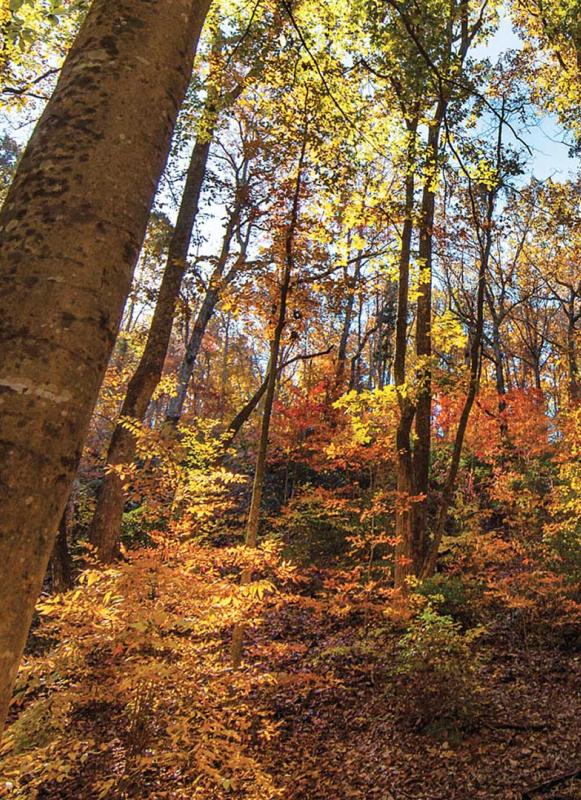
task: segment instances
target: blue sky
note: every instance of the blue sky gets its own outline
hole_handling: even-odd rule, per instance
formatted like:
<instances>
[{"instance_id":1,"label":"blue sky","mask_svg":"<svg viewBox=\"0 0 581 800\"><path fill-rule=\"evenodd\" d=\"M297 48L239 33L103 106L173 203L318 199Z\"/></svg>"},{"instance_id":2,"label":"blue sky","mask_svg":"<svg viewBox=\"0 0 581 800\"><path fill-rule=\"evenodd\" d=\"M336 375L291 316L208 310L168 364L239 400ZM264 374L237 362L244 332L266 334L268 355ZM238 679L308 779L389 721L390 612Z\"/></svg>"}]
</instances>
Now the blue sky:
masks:
<instances>
[{"instance_id":1,"label":"blue sky","mask_svg":"<svg viewBox=\"0 0 581 800\"><path fill-rule=\"evenodd\" d=\"M528 144L533 154L527 158L527 176L533 176L541 180L551 177L563 180L573 176L579 169L579 159L568 157L569 145L566 141L566 134L555 117L545 114L537 114L537 124L527 129L515 127L523 140ZM519 50L523 43L513 28L509 19L505 17L501 22L498 29L485 45L477 48L475 53L476 57L489 58L492 63L497 60L500 55L508 50Z\"/></svg>"},{"instance_id":2,"label":"blue sky","mask_svg":"<svg viewBox=\"0 0 581 800\"><path fill-rule=\"evenodd\" d=\"M526 157L527 171L523 179L533 176L541 180L551 177L563 180L573 176L579 169L580 163L578 158L568 157L569 144L565 141L567 136L555 117L545 114L539 114L535 125L525 129L520 128L518 132L522 139L527 142L532 151L532 156ZM520 49L522 44L507 15L502 19L497 31L485 44L475 49L474 54L477 58L489 58L491 62L496 61L501 54L512 49ZM0 133L7 132L21 144L25 144L33 129L36 115L23 115L6 113L0 116Z\"/></svg>"}]
</instances>

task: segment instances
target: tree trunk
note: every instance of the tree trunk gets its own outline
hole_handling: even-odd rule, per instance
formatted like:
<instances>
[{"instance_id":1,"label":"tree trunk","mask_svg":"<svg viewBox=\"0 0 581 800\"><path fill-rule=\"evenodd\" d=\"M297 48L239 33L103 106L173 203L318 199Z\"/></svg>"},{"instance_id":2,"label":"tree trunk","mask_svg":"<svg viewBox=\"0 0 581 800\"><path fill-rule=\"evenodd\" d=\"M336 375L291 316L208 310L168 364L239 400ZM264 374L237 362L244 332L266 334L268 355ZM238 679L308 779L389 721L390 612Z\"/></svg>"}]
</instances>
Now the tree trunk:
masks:
<instances>
[{"instance_id":1,"label":"tree trunk","mask_svg":"<svg viewBox=\"0 0 581 800\"><path fill-rule=\"evenodd\" d=\"M337 353L337 360L335 378L335 387L337 391L341 390L344 382L347 359L347 347L350 334L354 308L355 296L355 292L359 278L361 265L362 254L360 250L355 265L355 270L351 279L348 274L348 267L345 268L346 276L346 284L348 292L347 302L339 346Z\"/></svg>"},{"instance_id":2,"label":"tree trunk","mask_svg":"<svg viewBox=\"0 0 581 800\"><path fill-rule=\"evenodd\" d=\"M228 381L229 369L230 341L230 329L232 316L231 311L229 311L225 322L224 339L224 344L222 358L222 364L220 386L220 398L219 402L220 420L222 421L224 417L226 400L226 394Z\"/></svg>"},{"instance_id":3,"label":"tree trunk","mask_svg":"<svg viewBox=\"0 0 581 800\"><path fill-rule=\"evenodd\" d=\"M187 255L198 206L212 135L211 131L198 137L191 157L184 190L176 224L169 246L167 261L145 347L139 364L129 383L120 416L143 420L153 394L160 380L170 339L178 296L187 264ZM96 507L90 530L90 542L97 547L99 558L106 563L111 561L117 554L124 501L123 484L114 470L105 474L99 493ZM108 450L107 464L111 466L126 464L132 461L135 449L134 437L129 430L117 424Z\"/></svg>"},{"instance_id":4,"label":"tree trunk","mask_svg":"<svg viewBox=\"0 0 581 800\"><path fill-rule=\"evenodd\" d=\"M406 578L411 574L413 565L413 509L408 499L415 495L410 434L414 415L414 410L405 390L406 376L406 358L408 329L410 264L413 229L414 192L415 186L414 175L416 122L409 127L410 142L408 150L407 171L405 186L405 195L404 220L400 253L398 287L398 299L394 362L394 381L398 388L399 417L396 435L397 457L397 492L401 505L396 514L396 539L394 575L395 586L400 588L405 586Z\"/></svg>"},{"instance_id":5,"label":"tree trunk","mask_svg":"<svg viewBox=\"0 0 581 800\"><path fill-rule=\"evenodd\" d=\"M270 345L270 353L265 390L265 402L262 416L260 438L254 477L250 508L247 524L245 543L248 548L256 548L258 535L263 486L265 476L270 424L277 380L277 368L280 351L281 338L286 318L286 307L290 278L290 270L285 266L280 295L278 318L273 338ZM231 646L231 658L233 666L237 669L241 663L243 652L244 624L238 624L233 631ZM248 584L252 577L248 570L244 570L241 577L242 585ZM256 394L260 394L260 388Z\"/></svg>"},{"instance_id":6,"label":"tree trunk","mask_svg":"<svg viewBox=\"0 0 581 800\"><path fill-rule=\"evenodd\" d=\"M174 425L178 424L182 415L188 389L207 326L214 313L219 297L219 292L217 288L211 285L206 292L187 345L185 354L178 371L176 395L170 398L167 415L167 421Z\"/></svg>"},{"instance_id":7,"label":"tree trunk","mask_svg":"<svg viewBox=\"0 0 581 800\"><path fill-rule=\"evenodd\" d=\"M265 379L253 395L236 415L229 424L226 430L226 437L224 441L225 449L231 445L243 426L248 420L264 395L269 385L269 374L268 372Z\"/></svg>"},{"instance_id":8,"label":"tree trunk","mask_svg":"<svg viewBox=\"0 0 581 800\"><path fill-rule=\"evenodd\" d=\"M350 391L359 389L360 379L360 364L361 354L365 345L365 341L363 341L362 325L363 305L363 297L360 295L357 310L357 348L354 355L351 357L350 374L348 389Z\"/></svg>"},{"instance_id":9,"label":"tree trunk","mask_svg":"<svg viewBox=\"0 0 581 800\"><path fill-rule=\"evenodd\" d=\"M68 545L68 524L69 520L71 503L69 502L65 508L62 515L58 530L57 535L50 562L50 571L53 591L57 593L63 592L71 588L73 582L72 577L72 565Z\"/></svg>"},{"instance_id":10,"label":"tree trunk","mask_svg":"<svg viewBox=\"0 0 581 800\"><path fill-rule=\"evenodd\" d=\"M479 388L484 328L484 314L486 295L486 282L492 245L493 219L497 189L485 188L485 213L482 220L471 182L469 188L473 219L476 230L480 252L476 304L476 323L470 347L470 370L467 394L460 417L454 441L451 459L439 506L434 532L419 575L423 578L430 577L435 572L439 549L453 501L464 440L471 411ZM496 167L499 174L501 169L502 149L502 140L505 106L503 101L496 146Z\"/></svg>"},{"instance_id":11,"label":"tree trunk","mask_svg":"<svg viewBox=\"0 0 581 800\"><path fill-rule=\"evenodd\" d=\"M258 451L254 477L251 501L247 524L245 541L246 547L256 548L257 544L262 496L265 474L271 417L275 394L282 335L286 321L287 302L294 261L294 237L297 226L303 168L307 138L306 126L300 154L290 219L285 238L285 260L281 284L275 328L270 345L270 353L267 374L267 382ZM244 632L244 625L240 624L234 628L231 646L231 658L234 668L239 668L242 659ZM252 577L248 570L244 570L241 579L243 585L249 583Z\"/></svg>"},{"instance_id":12,"label":"tree trunk","mask_svg":"<svg viewBox=\"0 0 581 800\"><path fill-rule=\"evenodd\" d=\"M421 569L421 578L429 577L435 572L439 549L453 501L464 440L471 411L479 388L484 324L485 291L492 241L492 226L495 198L495 190L489 189L487 197L486 217L481 225L478 221L474 204L475 223L479 226L480 256L476 305L476 324L470 348L470 374L467 394L460 417L454 441L451 460L438 511L433 537ZM497 147L497 162L500 166L502 124L499 130L499 141Z\"/></svg>"},{"instance_id":13,"label":"tree trunk","mask_svg":"<svg viewBox=\"0 0 581 800\"><path fill-rule=\"evenodd\" d=\"M169 244L167 259L146 344L139 364L129 383L120 415L143 421L154 392L161 378L172 330L178 297L187 265L187 259L192 233L199 207L199 200L206 172L207 161L217 121L217 90L212 79L198 134L191 156L175 227ZM109 563L118 556L123 509L125 500L123 484L116 471L112 470L105 471L89 533L90 542L96 547L99 558L103 563ZM135 441L132 432L118 423L114 431L107 454L107 466L114 467L130 463L135 455Z\"/></svg>"},{"instance_id":14,"label":"tree trunk","mask_svg":"<svg viewBox=\"0 0 581 800\"><path fill-rule=\"evenodd\" d=\"M567 354L569 389L569 401L570 405L576 404L581 397L581 390L579 384L579 373L577 361L576 342L576 321L579 317L575 313L575 307L576 293L572 291L570 305L567 315Z\"/></svg>"},{"instance_id":15,"label":"tree trunk","mask_svg":"<svg viewBox=\"0 0 581 800\"><path fill-rule=\"evenodd\" d=\"M34 609L104 372L114 343L157 183L165 163L175 120L189 82L195 48L210 0L94 1L62 70L58 84L33 134L15 176L0 217L0 337L1 440L0 607L0 730L6 717L10 695Z\"/></svg>"},{"instance_id":16,"label":"tree trunk","mask_svg":"<svg viewBox=\"0 0 581 800\"><path fill-rule=\"evenodd\" d=\"M431 448L432 374L431 364L432 352L431 322L432 318L432 253L435 204L435 190L431 187L433 176L429 175L424 185L422 196L419 238L419 254L420 276L418 288L419 294L417 305L416 332L417 378L418 383L415 422L416 439L413 456L415 494L425 496L414 504L413 513L414 519L413 568L414 574L418 575L426 553L428 529L428 503ZM440 99L435 117L430 125L428 137L428 162L432 170L436 171L439 158L439 142L441 122L446 108L446 102Z\"/></svg>"},{"instance_id":17,"label":"tree trunk","mask_svg":"<svg viewBox=\"0 0 581 800\"><path fill-rule=\"evenodd\" d=\"M492 347L494 356L495 381L497 396L497 403L500 434L503 445L507 450L510 444L508 424L505 413L506 409L506 401L505 397L507 391L504 366L506 362L505 355L502 346L502 341L500 331L500 327L501 321L498 313L494 306L494 299L489 296L488 301L489 310L492 317Z\"/></svg>"},{"instance_id":18,"label":"tree trunk","mask_svg":"<svg viewBox=\"0 0 581 800\"><path fill-rule=\"evenodd\" d=\"M220 255L216 266L209 280L205 296L199 311L192 331L186 346L186 352L178 370L176 394L169 401L167 416L167 422L174 426L178 424L182 415L188 389L207 326L213 315L220 298L221 288L232 281L244 260L244 253L240 254L235 264L224 277L224 272L230 252L231 245L235 232L239 225L242 209L242 200L238 198L230 216L223 241Z\"/></svg>"},{"instance_id":19,"label":"tree trunk","mask_svg":"<svg viewBox=\"0 0 581 800\"><path fill-rule=\"evenodd\" d=\"M187 259L191 238L199 207L199 201L206 172L208 158L220 111L231 106L243 92L242 82L220 98L217 86L217 75L211 75L205 107L200 122L198 135L191 156L175 227L169 244L166 264L146 344L139 364L129 383L120 416L143 420L154 392L160 381L171 336L176 307L184 275L187 269ZM112 562L118 554L125 497L122 483L115 470L105 472L89 534L91 543L96 547L100 560L105 563ZM135 454L135 441L131 431L117 423L108 451L107 463L110 467L131 463ZM205 321L200 315L196 324L193 363L199 350L205 329L215 307L215 303ZM222 33L218 30L213 41L213 54L218 55L222 46ZM248 76L257 74L260 66L256 66Z\"/></svg>"}]
</instances>

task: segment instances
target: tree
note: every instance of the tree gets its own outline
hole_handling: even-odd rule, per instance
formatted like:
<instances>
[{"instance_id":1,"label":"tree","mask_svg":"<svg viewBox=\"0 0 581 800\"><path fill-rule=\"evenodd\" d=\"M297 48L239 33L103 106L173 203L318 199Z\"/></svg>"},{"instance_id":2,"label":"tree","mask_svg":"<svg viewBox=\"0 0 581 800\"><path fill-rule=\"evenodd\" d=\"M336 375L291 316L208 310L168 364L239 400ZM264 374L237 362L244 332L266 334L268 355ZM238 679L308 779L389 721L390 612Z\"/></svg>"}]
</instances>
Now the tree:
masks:
<instances>
[{"instance_id":1,"label":"tree","mask_svg":"<svg viewBox=\"0 0 581 800\"><path fill-rule=\"evenodd\" d=\"M399 260L399 299L394 362L394 375L400 398L400 420L397 433L399 495L402 506L397 515L398 544L395 569L396 586L404 586L407 576L420 574L429 549L428 498L430 491L432 408L432 314L433 246L438 176L442 158L441 134L453 108L457 114L470 89L465 64L470 48L485 24L486 6L463 1L444 7L428 2L419 7L393 1L386 13L382 6L373 6L371 31L376 45L377 63L368 66L371 72L391 85L394 105L399 108L410 142L421 161L414 165L408 156L404 163L405 198ZM418 269L415 332L414 398L411 400L411 384L406 375L406 361L410 268L414 228L418 239L417 265ZM423 174L421 197L415 218L415 189L414 172L419 166ZM425 120L425 140L421 147L417 135L420 119ZM415 437L412 447L412 427L415 423Z\"/></svg>"},{"instance_id":2,"label":"tree","mask_svg":"<svg viewBox=\"0 0 581 800\"><path fill-rule=\"evenodd\" d=\"M231 108L242 93L245 83L254 79L262 68L264 53L262 39L260 53L253 53L255 61L245 78L239 78L232 87L227 87L227 72L224 68L226 49L226 38L220 26L216 25L208 58L210 71L207 81L206 98L199 122L197 137L191 154L175 227L168 246L167 259L145 347L139 364L128 385L120 416L143 420L162 373L170 340L179 293L188 265L187 259L205 177L209 153L218 126L220 114ZM123 485L117 469L131 462L136 446L130 429L118 422L113 433L107 456L107 468L100 490L90 532L90 540L96 547L100 560L106 563L112 560L117 553L120 536L124 498ZM207 323L217 302L216 276L196 324L188 350L178 395L181 404L179 408L173 403L170 414L173 424L179 419L189 380ZM241 43L241 35L232 38L234 51Z\"/></svg>"},{"instance_id":3,"label":"tree","mask_svg":"<svg viewBox=\"0 0 581 800\"><path fill-rule=\"evenodd\" d=\"M430 542L421 567L421 577L430 577L436 569L438 552L444 533L450 509L452 505L464 442L470 416L479 388L481 369L484 324L486 284L493 238L493 219L496 202L502 179L503 129L505 122L505 101L503 98L499 121L496 148L494 155L493 177L476 183L460 159L460 166L466 177L468 185L468 202L473 227L476 235L478 259L475 306L474 311L474 327L471 333L468 360L469 371L466 392L454 438L451 456L441 495L439 499L436 518Z\"/></svg>"},{"instance_id":4,"label":"tree","mask_svg":"<svg viewBox=\"0 0 581 800\"><path fill-rule=\"evenodd\" d=\"M525 39L524 57L521 63L523 72L528 75L535 101L543 108L557 114L567 129L575 136L577 150L581 142L581 23L581 5L579 0L533 0L529 2L514 0L511 4L513 17Z\"/></svg>"},{"instance_id":5,"label":"tree","mask_svg":"<svg viewBox=\"0 0 581 800\"><path fill-rule=\"evenodd\" d=\"M206 289L193 328L187 341L184 355L178 370L176 391L169 401L167 415L168 422L175 426L179 423L196 362L208 324L214 313L223 289L231 283L244 266L249 239L252 231L252 225L248 225L244 238L240 233L242 222L242 214L248 201L248 179L247 175L248 163L245 159L242 170L242 179L236 187L233 205L229 212L221 248L214 267L208 280ZM233 239L239 239L240 250L231 266L227 269Z\"/></svg>"},{"instance_id":6,"label":"tree","mask_svg":"<svg viewBox=\"0 0 581 800\"><path fill-rule=\"evenodd\" d=\"M54 93L33 134L15 176L0 217L2 294L0 304L2 419L0 424L2 497L0 603L0 725L5 721L12 687L38 595L101 382L115 338L156 186L167 156L171 134L190 78L197 43L209 4L207 0L109 3L95 0L67 58Z\"/></svg>"},{"instance_id":7,"label":"tree","mask_svg":"<svg viewBox=\"0 0 581 800\"><path fill-rule=\"evenodd\" d=\"M282 257L281 275L278 290L278 296L273 306L272 333L270 341L264 404L261 421L260 432L250 505L245 536L245 545L250 548L257 548L260 516L271 420L276 388L283 332L287 321L287 307L292 274L295 263L294 249L296 232L299 221L301 190L304 179L303 173L308 137L308 121L306 115L294 184L288 222L282 234L279 250ZM232 660L235 667L239 667L241 660L244 629L240 624L234 631L231 648ZM242 583L249 582L251 575L246 571L242 576ZM305 116L308 97L308 87L305 91Z\"/></svg>"}]
</instances>

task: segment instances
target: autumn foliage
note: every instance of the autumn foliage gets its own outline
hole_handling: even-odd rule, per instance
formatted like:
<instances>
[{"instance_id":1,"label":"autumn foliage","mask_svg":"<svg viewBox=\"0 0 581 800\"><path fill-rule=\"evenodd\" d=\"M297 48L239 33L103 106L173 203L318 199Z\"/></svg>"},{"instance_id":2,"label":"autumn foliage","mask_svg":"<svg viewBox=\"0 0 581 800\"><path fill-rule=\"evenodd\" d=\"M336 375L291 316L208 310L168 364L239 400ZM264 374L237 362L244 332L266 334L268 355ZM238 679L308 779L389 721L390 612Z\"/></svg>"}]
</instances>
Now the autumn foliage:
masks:
<instances>
[{"instance_id":1,"label":"autumn foliage","mask_svg":"<svg viewBox=\"0 0 581 800\"><path fill-rule=\"evenodd\" d=\"M245 2L17 0L0 9L0 138L1 270L12 291L2 290L0 405L0 487L11 514L0 518L0 688L9 715L0 745L0 797L28 800L569 800L580 797L581 565L581 225L579 157L581 65L577 0L486 2L433 0ZM158 71L142 53L144 29L157 48ZM31 151L21 159L28 121L40 117ZM84 202L96 186L102 194L97 211ZM63 168L63 149L70 148L76 172ZM159 107L142 108L141 94L159 99ZM45 188L31 196L27 187L39 179ZM109 153L118 153L115 174L108 170Z\"/></svg>"}]
</instances>

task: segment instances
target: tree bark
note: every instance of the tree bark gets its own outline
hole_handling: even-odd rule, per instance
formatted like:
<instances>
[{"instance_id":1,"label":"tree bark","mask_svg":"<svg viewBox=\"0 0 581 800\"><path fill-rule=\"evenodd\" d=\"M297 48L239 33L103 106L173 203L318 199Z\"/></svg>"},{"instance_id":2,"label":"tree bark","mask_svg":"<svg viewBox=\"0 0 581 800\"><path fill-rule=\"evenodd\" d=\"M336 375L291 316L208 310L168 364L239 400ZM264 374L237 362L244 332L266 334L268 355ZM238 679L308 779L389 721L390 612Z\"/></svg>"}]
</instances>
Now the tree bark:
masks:
<instances>
[{"instance_id":1,"label":"tree bark","mask_svg":"<svg viewBox=\"0 0 581 800\"><path fill-rule=\"evenodd\" d=\"M505 364L507 365L506 370L508 371L507 359L502 346L502 340L500 328L501 322L504 318L504 314L498 312L494 304L494 298L488 293L488 306L492 321L492 329L491 334L495 376L495 383L497 395L497 404L500 435L504 450L508 451L510 447L510 441L506 411L507 406L506 399L507 388L506 379Z\"/></svg>"},{"instance_id":2,"label":"tree bark","mask_svg":"<svg viewBox=\"0 0 581 800\"><path fill-rule=\"evenodd\" d=\"M419 238L419 254L420 276L418 288L416 327L417 383L417 396L415 420L416 438L413 455L413 464L415 493L425 497L413 504L413 571L417 576L426 554L428 527L428 503L431 448L432 374L432 339L431 332L432 310L432 267L433 231L435 208L435 192L431 185L431 176L427 176L422 195ZM428 133L428 159L431 169L436 170L439 158L439 143L441 122L446 109L446 101L441 99Z\"/></svg>"},{"instance_id":3,"label":"tree bark","mask_svg":"<svg viewBox=\"0 0 581 800\"><path fill-rule=\"evenodd\" d=\"M432 375L431 361L432 357L432 252L435 209L435 191L432 185L438 166L440 155L440 132L453 91L453 86L439 84L439 95L433 117L428 124L427 151L427 168L434 173L426 175L422 195L419 226L419 264L420 270L416 319L417 395L415 411L415 428L416 438L411 459L411 466L413 473L412 487L416 498L424 497L413 501L411 519L400 521L403 533L412 536L402 560L411 574L419 576L429 549L428 522L428 505L431 447ZM469 49L484 20L480 16L470 29L468 0L460 0L460 5L451 9L450 38L446 44L448 60L454 57L458 70L463 65ZM418 45L414 28L401 6L391 3L401 16L407 31ZM461 22L460 34L456 39L451 35L454 21ZM406 576L401 570L397 576L397 585L404 585ZM403 423L409 424L409 414L402 414ZM410 481L404 480L401 487L408 490ZM401 470L408 468L406 460L402 458ZM455 40L459 44L454 55Z\"/></svg>"},{"instance_id":4,"label":"tree bark","mask_svg":"<svg viewBox=\"0 0 581 800\"><path fill-rule=\"evenodd\" d=\"M170 138L191 74L193 58L210 0L95 0L62 69L58 84L33 134L15 176L0 217L0 402L1 520L0 529L0 730L6 717L11 691L34 609L100 385L112 349L153 198L168 153Z\"/></svg>"},{"instance_id":5,"label":"tree bark","mask_svg":"<svg viewBox=\"0 0 581 800\"><path fill-rule=\"evenodd\" d=\"M170 399L166 420L175 426L179 423L182 415L188 389L207 326L213 315L219 299L219 291L217 287L210 285L205 295L188 342L184 356L178 371L176 394Z\"/></svg>"},{"instance_id":6,"label":"tree bark","mask_svg":"<svg viewBox=\"0 0 581 800\"><path fill-rule=\"evenodd\" d=\"M408 328L410 263L413 231L415 139L417 122L409 127L410 139L406 169L404 219L400 252L398 284L398 298L394 363L394 380L398 391L399 417L396 435L397 459L397 491L401 506L396 515L396 539L394 575L395 587L402 588L413 567L413 510L408 499L415 495L411 442L410 435L415 411L405 389L406 377L406 359Z\"/></svg>"},{"instance_id":7,"label":"tree bark","mask_svg":"<svg viewBox=\"0 0 581 800\"><path fill-rule=\"evenodd\" d=\"M224 333L224 342L222 358L222 365L220 385L220 398L219 402L220 420L223 420L224 417L229 370L230 340L230 330L232 315L231 311L229 311L226 318Z\"/></svg>"},{"instance_id":8,"label":"tree bark","mask_svg":"<svg viewBox=\"0 0 581 800\"><path fill-rule=\"evenodd\" d=\"M286 319L287 302L294 262L294 238L298 221L302 176L307 140L307 126L304 133L298 164L291 214L285 237L285 259L280 291L275 327L270 345L270 353L267 374L267 382L258 451L249 513L246 530L245 545L249 548L257 548L259 523L269 437L270 425L276 387L281 341ZM244 632L244 625L240 624L234 628L231 646L231 658L234 668L239 668L242 659ZM243 585L250 582L251 576L248 570L244 570L241 579Z\"/></svg>"},{"instance_id":9,"label":"tree bark","mask_svg":"<svg viewBox=\"0 0 581 800\"><path fill-rule=\"evenodd\" d=\"M50 571L53 591L58 593L63 592L71 588L73 582L72 575L72 565L68 546L69 510L72 504L69 502L63 512L59 526L55 543L50 562Z\"/></svg>"},{"instance_id":10,"label":"tree bark","mask_svg":"<svg viewBox=\"0 0 581 800\"><path fill-rule=\"evenodd\" d=\"M206 172L208 156L216 128L219 108L231 106L242 92L242 83L219 100L215 74L211 80L198 134L189 163L185 185L175 226L169 245L166 264L148 336L141 360L129 383L120 416L143 420L154 392L161 378L170 340L178 297L187 265L187 258L193 230L199 207L199 201ZM106 472L100 489L89 535L101 561L108 564L118 556L124 500L123 483L114 469ZM130 430L117 423L107 454L107 465L114 467L130 463L135 455L135 440ZM218 298L210 311L208 295L203 307L206 317L201 313L197 320L191 348L195 350L194 363L207 325ZM217 53L221 46L221 34L217 33L213 48ZM193 358L189 347L187 357Z\"/></svg>"},{"instance_id":11,"label":"tree bark","mask_svg":"<svg viewBox=\"0 0 581 800\"><path fill-rule=\"evenodd\" d=\"M463 445L470 415L479 388L484 330L484 317L486 294L486 281L489 269L493 232L493 220L497 189L490 187L485 189L486 200L483 218L480 213L471 181L469 191L473 219L480 251L476 304L476 323L470 347L470 368L468 389L456 431L449 468L439 504L438 512L433 534L420 574L422 578L430 577L436 570L438 553L453 502ZM503 124L505 120L505 104L503 100L496 145L496 168L499 175L501 168Z\"/></svg>"},{"instance_id":12,"label":"tree bark","mask_svg":"<svg viewBox=\"0 0 581 800\"><path fill-rule=\"evenodd\" d=\"M489 190L485 223L482 227L484 234L479 265L476 307L476 324L470 348L470 374L467 394L460 417L454 441L452 455L438 510L438 514L432 539L421 570L421 578L429 577L435 572L439 549L453 501L464 440L470 415L479 387L484 321L485 288L492 241L492 217L494 209L494 192Z\"/></svg>"},{"instance_id":13,"label":"tree bark","mask_svg":"<svg viewBox=\"0 0 581 800\"><path fill-rule=\"evenodd\" d=\"M129 383L120 416L142 420L161 377L172 329L177 301L184 274L187 267L187 255L197 212L213 130L206 131L196 140L189 165L185 186L175 227L169 246L167 260L146 344L139 364ZM124 501L123 483L114 469L106 472L98 495L96 507L89 534L90 541L96 548L101 562L108 563L117 557ZM107 456L107 465L114 467L131 462L135 452L135 440L130 431L118 423L111 440Z\"/></svg>"},{"instance_id":14,"label":"tree bark","mask_svg":"<svg viewBox=\"0 0 581 800\"><path fill-rule=\"evenodd\" d=\"M335 387L337 391L341 391L345 379L345 375L347 360L347 348L350 334L354 308L355 298L355 292L358 282L361 268L362 252L359 251L355 265L354 273L351 278L348 273L348 266L345 267L345 281L348 293L342 330L337 355L337 360L335 376Z\"/></svg>"},{"instance_id":15,"label":"tree bark","mask_svg":"<svg viewBox=\"0 0 581 800\"><path fill-rule=\"evenodd\" d=\"M191 155L175 227L169 244L166 264L146 344L139 364L129 383L120 416L143 420L162 374L171 336L176 307L183 279L188 266L187 258L207 167L207 161L221 111L233 105L243 91L243 83L239 83L230 91L219 96L216 74L210 76L208 93L195 144ZM105 473L99 493L89 536L102 562L109 563L118 556L124 501L123 483L114 469ZM135 440L130 430L117 423L108 451L107 464L114 467L130 463L135 455ZM194 363L205 329L217 302L217 298L206 320L200 314L194 330L195 348ZM214 55L218 55L222 46L222 34L219 30L215 35L212 50ZM253 77L261 70L259 61L247 77Z\"/></svg>"},{"instance_id":16,"label":"tree bark","mask_svg":"<svg viewBox=\"0 0 581 800\"><path fill-rule=\"evenodd\" d=\"M167 422L174 426L178 424L181 418L189 386L197 359L208 324L212 317L220 298L221 289L233 280L244 260L244 252L240 254L234 266L224 275L224 271L229 257L232 240L239 225L242 209L242 200L238 196L235 206L230 215L223 240L220 256L209 280L206 292L186 346L186 350L178 371L176 392L169 402L167 414Z\"/></svg>"},{"instance_id":17,"label":"tree bark","mask_svg":"<svg viewBox=\"0 0 581 800\"><path fill-rule=\"evenodd\" d=\"M572 289L569 307L567 310L567 355L569 388L569 399L570 405L575 405L581 398L581 391L579 383L579 371L577 362L576 341L576 324L581 314L576 314L575 309L576 293Z\"/></svg>"}]
</instances>

